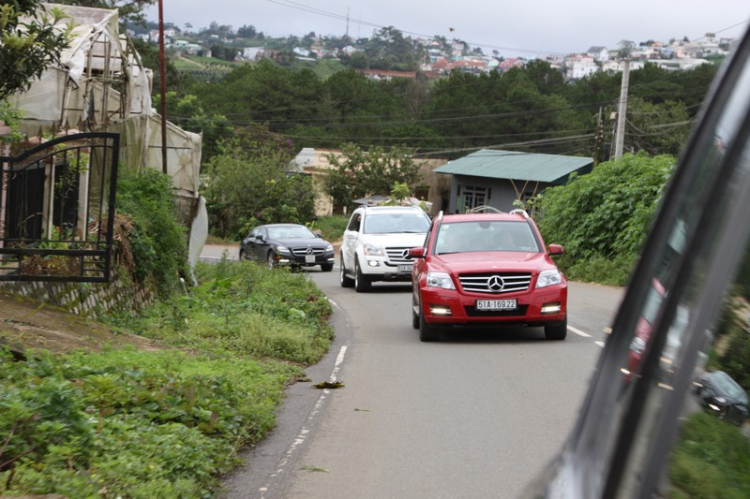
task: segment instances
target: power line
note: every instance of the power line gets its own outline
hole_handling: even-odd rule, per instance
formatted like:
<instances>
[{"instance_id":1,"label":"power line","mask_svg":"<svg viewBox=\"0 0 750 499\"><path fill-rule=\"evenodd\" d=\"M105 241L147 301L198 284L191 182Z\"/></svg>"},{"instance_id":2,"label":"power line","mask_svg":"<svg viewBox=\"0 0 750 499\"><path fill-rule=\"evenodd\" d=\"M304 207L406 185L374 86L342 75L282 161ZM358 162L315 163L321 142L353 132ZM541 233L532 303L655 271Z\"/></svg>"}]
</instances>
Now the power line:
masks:
<instances>
[{"instance_id":1,"label":"power line","mask_svg":"<svg viewBox=\"0 0 750 499\"><path fill-rule=\"evenodd\" d=\"M341 20L347 20L346 16L344 16L306 5L288 0L285 3L278 0L267 0L270 2L285 7L290 8ZM454 39L454 41L459 41L471 46L486 48L496 50L512 51L533 54L567 55L567 53L554 50L546 51L540 50L498 46ZM399 32L424 38L436 38L434 34L431 35L398 29ZM381 29L394 26L386 26L359 20L358 24Z\"/></svg>"},{"instance_id":2,"label":"power line","mask_svg":"<svg viewBox=\"0 0 750 499\"><path fill-rule=\"evenodd\" d=\"M447 149L443 149L425 153L418 153L418 156L436 156L459 152L474 151L484 149L492 149L501 148L506 149L510 147L523 147L559 144L569 142L577 142L581 140L594 138L595 134L592 133L559 138L537 140L512 143L500 144L472 147Z\"/></svg>"}]
</instances>

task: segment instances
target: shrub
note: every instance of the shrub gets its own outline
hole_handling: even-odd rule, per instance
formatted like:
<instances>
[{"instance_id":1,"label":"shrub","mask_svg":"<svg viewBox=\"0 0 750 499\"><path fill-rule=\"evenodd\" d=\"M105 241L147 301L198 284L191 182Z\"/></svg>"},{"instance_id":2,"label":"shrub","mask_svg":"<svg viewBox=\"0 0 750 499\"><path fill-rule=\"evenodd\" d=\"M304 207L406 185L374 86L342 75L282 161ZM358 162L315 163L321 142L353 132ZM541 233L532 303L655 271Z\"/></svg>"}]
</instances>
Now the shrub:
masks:
<instances>
[{"instance_id":1,"label":"shrub","mask_svg":"<svg viewBox=\"0 0 750 499\"><path fill-rule=\"evenodd\" d=\"M546 240L561 244L565 247L568 262L572 273L585 280L598 280L623 285L641 247L663 190L672 173L675 159L668 155L650 157L643 152L636 155L625 155L620 161L601 163L590 174L572 177L567 185L546 189L542 198L539 226ZM618 268L615 263L626 268Z\"/></svg>"},{"instance_id":2,"label":"shrub","mask_svg":"<svg viewBox=\"0 0 750 499\"><path fill-rule=\"evenodd\" d=\"M177 210L170 177L150 168L136 173L121 168L118 180L117 211L131 218L132 228L127 237L135 264L134 278L141 282L149 278L154 279L159 290L165 295L176 285L178 276L185 273L187 258L187 247L184 228L178 223Z\"/></svg>"},{"instance_id":3,"label":"shrub","mask_svg":"<svg viewBox=\"0 0 750 499\"><path fill-rule=\"evenodd\" d=\"M677 490L673 497L712 498L737 499L750 496L750 476L746 473L750 462L750 441L740 433L740 429L705 413L699 412L690 416L683 425L680 437L671 457L669 465L669 475L673 485Z\"/></svg>"}]
</instances>

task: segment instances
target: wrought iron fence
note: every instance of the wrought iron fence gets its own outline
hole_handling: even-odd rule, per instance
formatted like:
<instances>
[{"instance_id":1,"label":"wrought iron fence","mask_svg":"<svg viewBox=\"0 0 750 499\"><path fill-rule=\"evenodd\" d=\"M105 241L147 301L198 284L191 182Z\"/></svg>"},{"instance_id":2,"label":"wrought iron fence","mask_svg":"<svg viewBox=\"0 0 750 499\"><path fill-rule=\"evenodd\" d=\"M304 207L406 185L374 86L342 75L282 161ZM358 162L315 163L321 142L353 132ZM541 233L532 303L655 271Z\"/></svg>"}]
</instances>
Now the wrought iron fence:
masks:
<instances>
[{"instance_id":1,"label":"wrought iron fence","mask_svg":"<svg viewBox=\"0 0 750 499\"><path fill-rule=\"evenodd\" d=\"M0 179L0 281L108 282L110 273L110 262L113 239L117 169L119 154L119 133L91 132L64 136L41 144L15 157L0 156L2 171Z\"/></svg>"}]
</instances>

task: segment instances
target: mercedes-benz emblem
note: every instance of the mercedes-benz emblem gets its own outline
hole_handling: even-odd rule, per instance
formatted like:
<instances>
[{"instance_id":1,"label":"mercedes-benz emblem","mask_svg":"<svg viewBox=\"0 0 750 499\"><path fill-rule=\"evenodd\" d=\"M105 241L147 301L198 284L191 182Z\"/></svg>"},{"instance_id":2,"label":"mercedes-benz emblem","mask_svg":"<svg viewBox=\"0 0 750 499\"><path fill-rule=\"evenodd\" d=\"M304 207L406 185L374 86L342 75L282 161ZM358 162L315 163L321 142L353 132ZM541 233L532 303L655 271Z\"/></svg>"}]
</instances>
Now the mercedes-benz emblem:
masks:
<instances>
[{"instance_id":1,"label":"mercedes-benz emblem","mask_svg":"<svg viewBox=\"0 0 750 499\"><path fill-rule=\"evenodd\" d=\"M489 278L487 284L488 288L493 291L501 291L504 287L504 282L501 276L496 275Z\"/></svg>"},{"instance_id":2,"label":"mercedes-benz emblem","mask_svg":"<svg viewBox=\"0 0 750 499\"><path fill-rule=\"evenodd\" d=\"M306 251L306 252L308 255L312 255L314 252L314 251L312 247L308 247Z\"/></svg>"},{"instance_id":3,"label":"mercedes-benz emblem","mask_svg":"<svg viewBox=\"0 0 750 499\"><path fill-rule=\"evenodd\" d=\"M405 259L408 259L409 257L409 249L404 249L402 253L402 257Z\"/></svg>"}]
</instances>

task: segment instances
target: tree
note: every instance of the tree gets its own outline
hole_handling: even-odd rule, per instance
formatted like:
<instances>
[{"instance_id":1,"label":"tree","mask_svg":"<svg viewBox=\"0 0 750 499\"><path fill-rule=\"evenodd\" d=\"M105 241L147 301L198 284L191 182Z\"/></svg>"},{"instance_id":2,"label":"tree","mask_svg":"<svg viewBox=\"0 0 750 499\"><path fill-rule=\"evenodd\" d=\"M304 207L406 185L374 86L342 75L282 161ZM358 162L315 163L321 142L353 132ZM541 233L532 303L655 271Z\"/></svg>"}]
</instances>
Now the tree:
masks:
<instances>
[{"instance_id":1,"label":"tree","mask_svg":"<svg viewBox=\"0 0 750 499\"><path fill-rule=\"evenodd\" d=\"M245 135L219 145L220 152L209 161L202 190L207 200L207 206L214 230L223 237L243 237L251 226L263 223L285 222L304 223L313 221L315 217L314 205L315 195L310 177L306 175L287 175L287 165L295 155L290 142L261 128L244 130Z\"/></svg>"},{"instance_id":2,"label":"tree","mask_svg":"<svg viewBox=\"0 0 750 499\"><path fill-rule=\"evenodd\" d=\"M69 34L72 28L69 24L64 30L54 27L67 17L59 8L48 9L38 0L19 0L0 5L0 76L0 101L19 91L28 90L34 80L40 78L45 69L52 64L59 63L62 51L70 45Z\"/></svg>"},{"instance_id":3,"label":"tree","mask_svg":"<svg viewBox=\"0 0 750 499\"><path fill-rule=\"evenodd\" d=\"M683 102L666 101L658 104L653 104L637 97L631 97L628 102L627 123L625 142L625 147L635 151L644 150L651 154L668 154L676 156L686 141L692 124Z\"/></svg>"},{"instance_id":4,"label":"tree","mask_svg":"<svg viewBox=\"0 0 750 499\"><path fill-rule=\"evenodd\" d=\"M237 30L237 35L244 38L254 38L257 34L257 29L252 25L248 26L244 25Z\"/></svg>"},{"instance_id":5,"label":"tree","mask_svg":"<svg viewBox=\"0 0 750 499\"><path fill-rule=\"evenodd\" d=\"M374 146L365 151L358 145L350 143L341 147L342 155L338 156L331 154L327 156L330 163L333 168L326 179L326 187L336 206L343 206L352 207L356 199L372 195L389 195L398 183L407 184L412 190L423 181L419 165L414 162L412 149L396 147L390 149Z\"/></svg>"},{"instance_id":6,"label":"tree","mask_svg":"<svg viewBox=\"0 0 750 499\"><path fill-rule=\"evenodd\" d=\"M197 97L191 94L180 96L175 91L171 91L166 94L167 104L167 116L182 128L202 135L202 161L206 162L220 152L220 142L234 136L234 129L226 118L221 115L207 112L200 103ZM154 106L159 109L160 96L156 96L154 100Z\"/></svg>"},{"instance_id":7,"label":"tree","mask_svg":"<svg viewBox=\"0 0 750 499\"><path fill-rule=\"evenodd\" d=\"M317 108L320 97L322 84L311 70L294 71L280 67L266 59L254 65L244 65L235 69L220 82L212 86L210 91L198 94L204 109L226 116L231 120L238 116L244 121L270 122L272 131L286 130L299 122L309 123L310 120L318 118Z\"/></svg>"}]
</instances>

